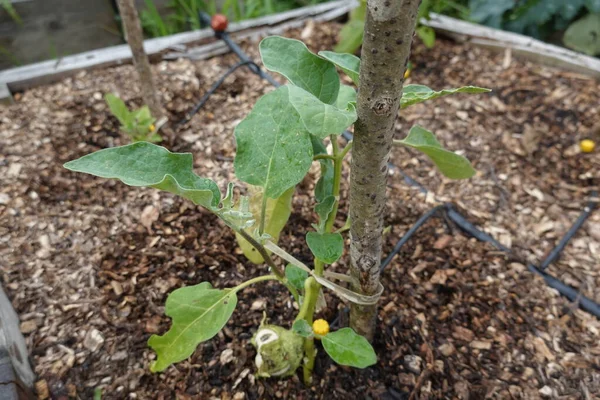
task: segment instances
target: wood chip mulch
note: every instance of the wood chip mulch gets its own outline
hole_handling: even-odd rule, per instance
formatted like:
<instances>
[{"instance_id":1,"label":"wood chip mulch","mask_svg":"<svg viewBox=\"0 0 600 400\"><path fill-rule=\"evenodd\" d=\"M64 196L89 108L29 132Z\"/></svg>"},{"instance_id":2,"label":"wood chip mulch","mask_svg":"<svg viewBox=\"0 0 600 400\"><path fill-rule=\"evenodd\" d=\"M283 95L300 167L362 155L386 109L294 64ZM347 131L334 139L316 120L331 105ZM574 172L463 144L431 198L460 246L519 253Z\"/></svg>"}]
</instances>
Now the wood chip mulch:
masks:
<instances>
[{"instance_id":1,"label":"wood chip mulch","mask_svg":"<svg viewBox=\"0 0 600 400\"><path fill-rule=\"evenodd\" d=\"M218 287L231 286L264 272L264 267L249 264L236 248L234 235L211 214L168 194L69 172L61 167L64 162L99 149L126 143L102 98L107 91L120 94L130 105L140 106L133 67L126 66L83 72L57 83L18 94L15 105L0 109L0 277L20 316L37 375L40 398L90 398L101 390L103 399L323 399L371 398L376 399L600 399L600 322L564 299L525 269L525 261L538 262L568 229L599 182L600 153L580 154L576 143L586 136L599 140L600 84L589 78L544 67L440 38L431 51L416 44L410 81L438 89L470 84L494 89L489 95L447 97L403 111L396 128L400 139L415 122L435 132L442 143L472 160L479 173L469 181L453 182L443 179L421 155L406 149L395 149L392 161L431 191L424 196L393 174L389 180L388 222L393 230L386 237L386 252L421 214L439 202L452 201L468 217L519 255L511 260L487 244L475 241L437 221L429 222L410 240L386 271L375 345L380 361L372 368L357 370L336 366L320 351L313 388L305 388L298 378L261 380L253 376L254 351L249 340L267 310L271 322L288 326L294 315L294 306L279 285L268 283L242 291L234 317L215 338L201 345L191 358L157 375L147 369L154 356L145 343L151 334L164 332L170 324L163 307L167 294L178 287L209 281ZM196 117L165 143L171 150L194 152L196 173L216 180L222 189L233 178L234 128L268 86L244 69L228 79ZM236 58L229 55L205 61L162 62L154 66L163 101L173 120L177 122ZM549 271L600 302L600 213L595 213ZM299 185L294 201L294 212L279 242L301 260L310 260L303 238L314 219L311 196L316 175L312 174ZM340 25L321 24L289 32L289 36L305 38L314 49L331 49ZM328 310L320 315L330 320L343 315L343 305L327 293ZM250 56L257 58L256 43L243 43ZM346 258L335 267L342 272L346 267Z\"/></svg>"}]
</instances>

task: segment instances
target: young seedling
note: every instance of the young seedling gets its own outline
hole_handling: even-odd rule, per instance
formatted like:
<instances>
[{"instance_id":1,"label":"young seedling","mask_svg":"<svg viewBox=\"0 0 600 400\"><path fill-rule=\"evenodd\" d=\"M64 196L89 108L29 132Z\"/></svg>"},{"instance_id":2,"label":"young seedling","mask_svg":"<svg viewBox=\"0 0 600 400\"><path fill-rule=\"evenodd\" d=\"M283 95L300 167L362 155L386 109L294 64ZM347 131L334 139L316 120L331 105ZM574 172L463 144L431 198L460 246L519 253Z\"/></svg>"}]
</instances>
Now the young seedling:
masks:
<instances>
[{"instance_id":1,"label":"young seedling","mask_svg":"<svg viewBox=\"0 0 600 400\"><path fill-rule=\"evenodd\" d=\"M343 300L362 305L375 305L383 288L374 296L364 296L343 286L351 280L349 276L328 271L327 267L340 259L344 252L344 238L340 232L348 229L348 223L337 230L335 225L339 202L343 160L352 148L351 142L341 149L337 137L357 120L355 88L341 84L336 65L358 84L360 60L352 55L325 51L315 55L300 41L275 36L264 39L259 46L265 67L284 76L289 82L260 98L246 117L235 129L237 149L234 165L237 178L254 187L255 206L250 207L250 199L244 195L235 199L233 182L228 184L224 198L215 181L195 175L193 171L192 155L188 153L173 153L162 147L144 142L101 150L65 164L68 169L101 177L118 179L131 186L146 186L173 193L202 206L217 216L253 249L270 271L231 288L215 288L208 281L175 290L167 298L165 312L172 320L171 328L163 335L152 335L149 344L158 357L151 365L152 371L163 371L172 364L187 359L199 344L215 336L229 320L235 310L238 292L251 285L271 280L281 282L300 307L291 328L262 323L251 341L257 349L256 362L259 377L290 376L302 364L304 381L309 385L316 354L315 339L320 339L324 350L337 364L364 368L376 363L375 351L366 339L347 327L330 333L324 320L314 321L319 296L323 289L330 290ZM277 245L275 238L285 223L271 224L273 211L281 201L287 210L295 187L305 176L314 161L320 162L321 174L314 191L317 221L305 239L314 259L310 268ZM443 174L452 178L469 178L475 171L464 157L443 149L431 132L415 125L407 137L398 143L421 151L428 155ZM400 105L404 107L455 93L483 93L488 89L473 87L435 91L420 85L407 85ZM327 152L324 140L329 140L332 152ZM281 260L288 264L283 269Z\"/></svg>"},{"instance_id":2,"label":"young seedling","mask_svg":"<svg viewBox=\"0 0 600 400\"><path fill-rule=\"evenodd\" d=\"M115 95L110 93L105 96L105 100L112 114L116 117L120 124L120 129L130 137L133 142L146 141L153 143L157 143L163 141L157 131L156 120L152 115L148 106L144 106L136 110L130 111L122 100Z\"/></svg>"}]
</instances>

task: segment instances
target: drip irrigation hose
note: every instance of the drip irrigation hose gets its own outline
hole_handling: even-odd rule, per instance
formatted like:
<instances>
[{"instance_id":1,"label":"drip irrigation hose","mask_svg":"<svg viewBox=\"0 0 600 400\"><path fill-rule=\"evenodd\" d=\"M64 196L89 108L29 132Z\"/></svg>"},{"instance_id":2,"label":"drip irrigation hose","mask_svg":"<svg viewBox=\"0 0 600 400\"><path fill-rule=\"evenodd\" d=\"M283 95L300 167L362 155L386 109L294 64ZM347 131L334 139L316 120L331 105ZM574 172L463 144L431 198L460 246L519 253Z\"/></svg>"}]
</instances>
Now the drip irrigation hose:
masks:
<instances>
[{"instance_id":1,"label":"drip irrigation hose","mask_svg":"<svg viewBox=\"0 0 600 400\"><path fill-rule=\"evenodd\" d=\"M395 255L399 252L402 247L420 227L433 217L436 217L439 211L444 209L444 205L440 205L431 209L420 217L417 221L405 234L397 243L391 253L387 257L380 265L380 272L382 273L386 266L391 262Z\"/></svg>"},{"instance_id":2,"label":"drip irrigation hose","mask_svg":"<svg viewBox=\"0 0 600 400\"><path fill-rule=\"evenodd\" d=\"M229 76L239 68L243 66L255 66L260 69L253 61L249 60L245 60L238 63L228 69L212 86L203 96L197 104L192 110L188 112L182 120L177 123L177 126L183 125L190 121L193 116L201 109L212 95L223 83L228 76Z\"/></svg>"},{"instance_id":3,"label":"drip irrigation hose","mask_svg":"<svg viewBox=\"0 0 600 400\"><path fill-rule=\"evenodd\" d=\"M594 191L591 195L592 199L588 203L578 218L558 244L549 254L544 261L540 264L539 268L541 271L545 271L551 263L555 261L558 258L565 247L579 229L591 214L597 205L598 201L597 202L598 193Z\"/></svg>"},{"instance_id":4,"label":"drip irrigation hose","mask_svg":"<svg viewBox=\"0 0 600 400\"><path fill-rule=\"evenodd\" d=\"M548 286L556 290L563 296L575 303L583 310L595 316L600 319L600 305L582 294L576 289L545 272L548 266L557 259L567 244L595 209L598 202L598 192L592 192L592 197L574 224L551 252L542 262L539 267L529 263L527 267L531 272L542 277ZM399 253L402 247L414 234L417 230L433 217L445 216L464 232L482 242L488 242L496 248L508 254L512 254L511 250L489 235L479 229L456 210L450 202L436 207L423 214L397 243L392 251L381 264L380 273L391 263L394 256ZM223 82L225 78L238 68L244 65L248 66L250 70L276 87L282 86L249 58L237 44L232 40L227 32L215 32L216 37L224 41L227 45L238 57L241 61L225 73L202 98L200 102L187 116L180 124L188 121L190 117L199 111L209 98ZM417 188L421 193L428 193L427 189L417 181L406 174L389 161L388 170L397 172L409 186ZM199 16L201 24L205 26L210 25L210 16L200 11ZM348 130L341 135L348 142L354 137Z\"/></svg>"}]
</instances>

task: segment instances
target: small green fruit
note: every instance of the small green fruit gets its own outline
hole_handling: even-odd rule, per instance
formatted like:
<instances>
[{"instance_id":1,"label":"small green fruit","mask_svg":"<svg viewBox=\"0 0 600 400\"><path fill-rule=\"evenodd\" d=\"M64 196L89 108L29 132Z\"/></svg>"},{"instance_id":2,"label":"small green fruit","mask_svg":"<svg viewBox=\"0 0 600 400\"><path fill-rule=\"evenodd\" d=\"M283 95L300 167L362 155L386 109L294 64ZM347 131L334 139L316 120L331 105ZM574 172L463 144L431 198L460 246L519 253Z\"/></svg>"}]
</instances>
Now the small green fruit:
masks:
<instances>
[{"instance_id":1,"label":"small green fruit","mask_svg":"<svg viewBox=\"0 0 600 400\"><path fill-rule=\"evenodd\" d=\"M291 331L275 325L265 325L260 327L252 339L252 343L257 350L257 354L255 359L255 363L258 369L257 376L262 377L284 377L293 375L296 370L300 365L303 357L303 338Z\"/></svg>"}]
</instances>

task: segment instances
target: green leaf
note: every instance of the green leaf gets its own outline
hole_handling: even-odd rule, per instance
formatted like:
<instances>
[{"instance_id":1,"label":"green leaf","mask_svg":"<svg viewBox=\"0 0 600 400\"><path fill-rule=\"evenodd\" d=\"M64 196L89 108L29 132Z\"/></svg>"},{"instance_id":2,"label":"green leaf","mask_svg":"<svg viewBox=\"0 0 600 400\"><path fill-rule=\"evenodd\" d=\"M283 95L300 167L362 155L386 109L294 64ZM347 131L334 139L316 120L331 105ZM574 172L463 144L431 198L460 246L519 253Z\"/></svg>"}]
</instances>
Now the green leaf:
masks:
<instances>
[{"instance_id":1,"label":"green leaf","mask_svg":"<svg viewBox=\"0 0 600 400\"><path fill-rule=\"evenodd\" d=\"M324 348L328 355L338 364L358 368L364 368L376 364L377 357L373 348L369 342L363 337L357 334L350 328L344 328L326 335L321 340Z\"/></svg>"},{"instance_id":2,"label":"green leaf","mask_svg":"<svg viewBox=\"0 0 600 400\"><path fill-rule=\"evenodd\" d=\"M298 40L285 38L278 36L270 36L261 41L259 48L264 65L267 69L282 74L293 84L311 93L325 103L333 104L337 98L340 84L338 75L334 65L309 51L305 44Z\"/></svg>"},{"instance_id":3,"label":"green leaf","mask_svg":"<svg viewBox=\"0 0 600 400\"><path fill-rule=\"evenodd\" d=\"M193 171L193 158L191 153L172 153L163 147L145 142L137 142L129 145L101 150L66 163L63 167L76 172L82 172L101 177L118 179L128 185L137 187L146 186L170 192L192 201L213 211L217 209L221 195L218 187L214 181L197 176Z\"/></svg>"},{"instance_id":4,"label":"green leaf","mask_svg":"<svg viewBox=\"0 0 600 400\"><path fill-rule=\"evenodd\" d=\"M585 4L589 11L593 13L596 13L600 12L600 0L585 0Z\"/></svg>"},{"instance_id":5,"label":"green leaf","mask_svg":"<svg viewBox=\"0 0 600 400\"><path fill-rule=\"evenodd\" d=\"M122 126L126 126L130 124L131 118L129 110L125 104L122 99L111 93L105 94L105 100L112 114L115 116Z\"/></svg>"},{"instance_id":6,"label":"green leaf","mask_svg":"<svg viewBox=\"0 0 600 400\"><path fill-rule=\"evenodd\" d=\"M331 134L340 134L357 120L356 110L352 104L349 111L338 109L335 105L326 104L308 92L296 86L288 85L289 101L298 113L306 129L312 134L321 139L325 138Z\"/></svg>"},{"instance_id":7,"label":"green leaf","mask_svg":"<svg viewBox=\"0 0 600 400\"><path fill-rule=\"evenodd\" d=\"M235 129L235 134L237 145L237 152L234 163L236 175L240 180L253 185L263 187L268 198L278 198L287 190L301 181L309 170L313 157L311 138L295 109L289 102L288 86L283 86L259 99L250 113Z\"/></svg>"},{"instance_id":8,"label":"green leaf","mask_svg":"<svg viewBox=\"0 0 600 400\"><path fill-rule=\"evenodd\" d=\"M490 89L472 86L467 86L458 88L444 89L440 91L435 91L426 86L422 85L411 84L404 86L401 101L401 108L403 108L426 101L457 93L469 93L473 94L490 92Z\"/></svg>"},{"instance_id":9,"label":"green leaf","mask_svg":"<svg viewBox=\"0 0 600 400\"><path fill-rule=\"evenodd\" d=\"M574 22L569 26L564 35L563 40L566 46L577 51L582 52L591 56L600 55L600 13L598 14L589 14Z\"/></svg>"},{"instance_id":10,"label":"green leaf","mask_svg":"<svg viewBox=\"0 0 600 400\"><path fill-rule=\"evenodd\" d=\"M299 290L303 290L305 281L308 277L308 273L300 268L295 266L292 264L288 264L285 269L285 275L287 280L295 287Z\"/></svg>"},{"instance_id":11,"label":"green leaf","mask_svg":"<svg viewBox=\"0 0 600 400\"><path fill-rule=\"evenodd\" d=\"M471 165L468 159L450 151L444 149L431 132L415 124L411 129L408 136L404 139L396 142L403 145L417 149L428 156L445 176L452 179L464 179L472 177L476 172Z\"/></svg>"},{"instance_id":12,"label":"green leaf","mask_svg":"<svg viewBox=\"0 0 600 400\"><path fill-rule=\"evenodd\" d=\"M328 60L336 65L345 73L351 78L354 83L358 86L359 82L360 59L356 56L352 54L346 53L341 53L329 51L322 51L317 54Z\"/></svg>"},{"instance_id":13,"label":"green leaf","mask_svg":"<svg viewBox=\"0 0 600 400\"><path fill-rule=\"evenodd\" d=\"M327 264L331 264L338 260L342 255L344 247L344 241L342 235L338 233L329 233L307 232L306 239L307 243L311 251L315 257Z\"/></svg>"},{"instance_id":14,"label":"green leaf","mask_svg":"<svg viewBox=\"0 0 600 400\"><path fill-rule=\"evenodd\" d=\"M308 338L314 335L313 330L309 323L305 320L303 319L299 319L294 322L292 327L292 331L298 335L307 338Z\"/></svg>"},{"instance_id":15,"label":"green leaf","mask_svg":"<svg viewBox=\"0 0 600 400\"><path fill-rule=\"evenodd\" d=\"M168 296L165 309L166 315L172 318L172 325L168 332L162 336L152 335L147 343L157 354L157 360L150 366L153 372L163 371L170 365L188 358L194 351L198 344L213 337L220 331L230 318L237 304L237 296L231 289L221 290L210 288L210 284L202 283L198 285L177 289Z\"/></svg>"},{"instance_id":16,"label":"green leaf","mask_svg":"<svg viewBox=\"0 0 600 400\"><path fill-rule=\"evenodd\" d=\"M319 223L316 228L319 233L324 233L325 224L329 216L333 209L335 202L335 196L327 196L319 203L315 207L315 211L319 217Z\"/></svg>"},{"instance_id":17,"label":"green leaf","mask_svg":"<svg viewBox=\"0 0 600 400\"><path fill-rule=\"evenodd\" d=\"M156 119L152 117L149 107L145 105L137 110L133 111L132 113L134 117L137 124L143 128L144 133L148 133L148 127L156 121Z\"/></svg>"},{"instance_id":18,"label":"green leaf","mask_svg":"<svg viewBox=\"0 0 600 400\"><path fill-rule=\"evenodd\" d=\"M355 89L350 86L345 85L341 85L337 100L336 101L336 107L341 110L345 110L350 107L350 103L354 103L352 107L355 108L354 104L356 103L357 98L357 94Z\"/></svg>"},{"instance_id":19,"label":"green leaf","mask_svg":"<svg viewBox=\"0 0 600 400\"><path fill-rule=\"evenodd\" d=\"M265 211L265 224L264 233L270 235L274 243L278 242L279 237L291 214L292 206L292 199L294 192L293 186L285 192L279 197L275 199L268 198ZM236 232L236 239L245 256L254 264L260 264L264 262L263 258L254 247ZM262 203L262 190L257 190L258 188L251 186L249 188L249 211L255 216L260 216ZM249 232L253 232L254 228L258 227L259 222L258 221L246 228Z\"/></svg>"},{"instance_id":20,"label":"green leaf","mask_svg":"<svg viewBox=\"0 0 600 400\"><path fill-rule=\"evenodd\" d=\"M482 23L489 26L500 28L500 25L504 12L516 6L514 0L469 0L470 13L469 18L475 22Z\"/></svg>"},{"instance_id":21,"label":"green leaf","mask_svg":"<svg viewBox=\"0 0 600 400\"><path fill-rule=\"evenodd\" d=\"M431 27L425 26L419 26L416 30L416 32L419 37L422 41L423 43L426 47L432 49L435 44L435 32Z\"/></svg>"}]
</instances>

